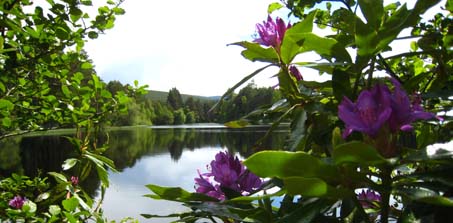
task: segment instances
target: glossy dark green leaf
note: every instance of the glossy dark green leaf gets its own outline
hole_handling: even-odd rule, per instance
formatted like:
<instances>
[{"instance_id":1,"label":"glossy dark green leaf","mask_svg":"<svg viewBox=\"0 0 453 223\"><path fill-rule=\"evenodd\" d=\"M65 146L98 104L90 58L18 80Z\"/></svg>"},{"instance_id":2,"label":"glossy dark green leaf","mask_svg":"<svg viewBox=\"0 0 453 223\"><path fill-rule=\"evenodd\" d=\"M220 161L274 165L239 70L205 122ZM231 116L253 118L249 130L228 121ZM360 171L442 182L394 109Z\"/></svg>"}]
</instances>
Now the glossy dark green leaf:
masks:
<instances>
[{"instance_id":1,"label":"glossy dark green leaf","mask_svg":"<svg viewBox=\"0 0 453 223\"><path fill-rule=\"evenodd\" d=\"M376 48L379 41L377 31L366 25L360 18L356 18L355 21L356 32L355 35L355 43L358 49L357 50L357 55L363 57L368 57L376 52Z\"/></svg>"},{"instance_id":2,"label":"glossy dark green leaf","mask_svg":"<svg viewBox=\"0 0 453 223\"><path fill-rule=\"evenodd\" d=\"M453 0L447 0L446 5L446 9L450 11L451 12L453 12Z\"/></svg>"},{"instance_id":3,"label":"glossy dark green leaf","mask_svg":"<svg viewBox=\"0 0 453 223\"><path fill-rule=\"evenodd\" d=\"M95 39L99 37L97 36L99 36L97 32L91 31L89 32L88 33L88 37L92 39Z\"/></svg>"},{"instance_id":4,"label":"glossy dark green leaf","mask_svg":"<svg viewBox=\"0 0 453 223\"><path fill-rule=\"evenodd\" d=\"M144 195L145 197L149 197L155 199L162 199L182 202L197 201L219 201L216 199L203 194L195 193L191 193L181 188L177 187L164 187L156 185L150 184L149 184L145 186L155 194Z\"/></svg>"},{"instance_id":5,"label":"glossy dark green leaf","mask_svg":"<svg viewBox=\"0 0 453 223\"><path fill-rule=\"evenodd\" d=\"M429 197L425 197L417 199L417 201L423 202L425 203L437 205L442 206L448 206L453 207L453 200L446 197L438 196L431 196Z\"/></svg>"},{"instance_id":6,"label":"glossy dark green leaf","mask_svg":"<svg viewBox=\"0 0 453 223\"><path fill-rule=\"evenodd\" d=\"M344 190L338 189L330 185L323 180L319 178L295 177L283 178L285 187L289 194L296 195L300 195L310 197L331 197L340 198L344 197L351 196L351 193Z\"/></svg>"},{"instance_id":7,"label":"glossy dark green leaf","mask_svg":"<svg viewBox=\"0 0 453 223\"><path fill-rule=\"evenodd\" d=\"M365 17L367 21L367 25L372 27L372 28L376 30L379 27L384 15L384 13L383 0L358 0L358 3L362 12Z\"/></svg>"},{"instance_id":8,"label":"glossy dark green leaf","mask_svg":"<svg viewBox=\"0 0 453 223\"><path fill-rule=\"evenodd\" d=\"M63 208L67 211L71 212L75 210L79 204L79 202L77 198L73 197L62 201Z\"/></svg>"},{"instance_id":9,"label":"glossy dark green leaf","mask_svg":"<svg viewBox=\"0 0 453 223\"><path fill-rule=\"evenodd\" d=\"M278 55L274 48L263 48L260 44L256 43L246 42L248 41L243 41L241 42L233 43L228 45L236 45L241 46L245 48L245 50L243 50L241 54L247 59L253 61L257 61L274 63L278 63Z\"/></svg>"},{"instance_id":10,"label":"glossy dark green leaf","mask_svg":"<svg viewBox=\"0 0 453 223\"><path fill-rule=\"evenodd\" d=\"M55 172L48 172L49 175L53 176L56 180L57 182L62 183L66 183L67 181L66 177L62 174Z\"/></svg>"},{"instance_id":11,"label":"glossy dark green leaf","mask_svg":"<svg viewBox=\"0 0 453 223\"><path fill-rule=\"evenodd\" d=\"M362 142L356 141L345 143L334 148L332 156L334 161L337 165L341 164L350 163L358 164L367 166L370 165L376 165L385 164L386 161L379 153L375 148L369 145Z\"/></svg>"},{"instance_id":12,"label":"glossy dark green leaf","mask_svg":"<svg viewBox=\"0 0 453 223\"><path fill-rule=\"evenodd\" d=\"M66 159L62 165L62 169L65 170L71 169L73 166L77 164L78 160L79 159L72 158L68 158L70 159Z\"/></svg>"},{"instance_id":13,"label":"glossy dark green leaf","mask_svg":"<svg viewBox=\"0 0 453 223\"><path fill-rule=\"evenodd\" d=\"M295 151L299 150L300 151L304 149L303 147L303 143L302 143L306 133L306 129L305 123L307 119L307 113L304 109L300 108L295 108L293 114L293 121L291 124L291 132L290 137L288 141L288 149L291 151Z\"/></svg>"},{"instance_id":14,"label":"glossy dark green leaf","mask_svg":"<svg viewBox=\"0 0 453 223\"><path fill-rule=\"evenodd\" d=\"M282 42L280 55L282 60L285 64L289 64L298 53L303 52L300 48L300 44L298 44L298 39L294 37L296 37L307 33L311 33L313 28L313 21L315 16L317 12L315 9L314 11L307 15L305 19L295 24L285 32L285 35Z\"/></svg>"},{"instance_id":15,"label":"glossy dark green leaf","mask_svg":"<svg viewBox=\"0 0 453 223\"><path fill-rule=\"evenodd\" d=\"M335 168L322 162L321 160L309 154L302 152L271 151L263 151L254 154L244 161L244 163L250 171L261 177L273 177L284 178L296 176L305 177L317 177L323 179L333 180L338 176Z\"/></svg>"}]
</instances>

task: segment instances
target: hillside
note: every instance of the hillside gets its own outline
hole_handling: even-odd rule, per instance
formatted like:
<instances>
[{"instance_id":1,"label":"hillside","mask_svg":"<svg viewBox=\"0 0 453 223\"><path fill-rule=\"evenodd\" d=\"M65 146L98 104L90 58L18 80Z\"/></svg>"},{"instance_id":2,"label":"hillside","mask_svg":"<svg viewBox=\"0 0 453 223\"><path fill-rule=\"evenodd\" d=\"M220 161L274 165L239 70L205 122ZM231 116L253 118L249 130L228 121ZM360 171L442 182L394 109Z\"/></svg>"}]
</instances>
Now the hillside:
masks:
<instances>
[{"instance_id":1,"label":"hillside","mask_svg":"<svg viewBox=\"0 0 453 223\"><path fill-rule=\"evenodd\" d=\"M154 101L160 101L164 102L167 100L168 92L158 91L152 90L148 90L148 94L144 97L146 97ZM181 94L182 100L185 101L190 97L193 97L194 99L198 99L201 101L216 101L220 99L220 96L208 96L210 97L203 96L191 95L185 94Z\"/></svg>"}]
</instances>

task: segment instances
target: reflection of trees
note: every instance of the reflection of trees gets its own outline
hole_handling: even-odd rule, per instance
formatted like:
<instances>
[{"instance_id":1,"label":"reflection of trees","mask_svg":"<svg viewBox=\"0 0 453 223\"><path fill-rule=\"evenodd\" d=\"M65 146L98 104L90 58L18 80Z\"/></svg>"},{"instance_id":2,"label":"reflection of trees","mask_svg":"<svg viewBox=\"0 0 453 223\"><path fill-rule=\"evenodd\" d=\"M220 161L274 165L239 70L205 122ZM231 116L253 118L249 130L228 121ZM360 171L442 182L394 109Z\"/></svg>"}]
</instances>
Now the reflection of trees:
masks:
<instances>
[{"instance_id":1,"label":"reflection of trees","mask_svg":"<svg viewBox=\"0 0 453 223\"><path fill-rule=\"evenodd\" d=\"M64 161L68 158L72 157L71 155L73 151L73 145L69 141L64 138L60 136L37 136L33 137L23 137L20 143L20 153L22 161L22 166L24 170L24 174L32 177L36 176L40 172L45 173L53 171L61 171L61 166Z\"/></svg>"},{"instance_id":2,"label":"reflection of trees","mask_svg":"<svg viewBox=\"0 0 453 223\"><path fill-rule=\"evenodd\" d=\"M280 133L272 134L258 149L253 146L259 139L265 135L265 129L241 129L237 130L225 129L162 129L140 128L139 127L109 131L109 148L106 152L105 155L114 161L118 170L121 171L128 167L132 167L141 157L169 153L173 160L178 161L181 157L184 150L192 150L209 147L216 148L225 148L232 152L239 152L243 157L247 157L258 150L267 149L277 149L283 145L287 133ZM64 138L60 136L39 136L35 137L11 138L0 141L0 176L8 176L14 172L22 173L31 176L36 176L39 169L44 173L51 171L61 171L61 165L65 159L72 157L73 146ZM82 185L90 195L94 195L100 183L94 171Z\"/></svg>"},{"instance_id":3,"label":"reflection of trees","mask_svg":"<svg viewBox=\"0 0 453 223\"><path fill-rule=\"evenodd\" d=\"M232 152L239 152L242 156L247 157L258 150L269 149L279 149L283 144L287 133L283 132L271 134L257 149L254 144L265 135L266 129L243 129L239 130L223 129L178 129L174 128L162 129L140 128L131 128L129 129L113 130L109 132L110 139L109 144L109 148L105 154L114 161L118 170L122 170L125 168L134 166L136 161L144 156L150 156L169 152L172 158L176 161L180 159L184 150L192 150L205 147L217 147L226 148Z\"/></svg>"},{"instance_id":4,"label":"reflection of trees","mask_svg":"<svg viewBox=\"0 0 453 223\"><path fill-rule=\"evenodd\" d=\"M13 173L23 174L23 169L22 169L20 153L19 147L19 143L21 139L21 137L11 137L0 140L0 179L4 177L10 176Z\"/></svg>"}]
</instances>

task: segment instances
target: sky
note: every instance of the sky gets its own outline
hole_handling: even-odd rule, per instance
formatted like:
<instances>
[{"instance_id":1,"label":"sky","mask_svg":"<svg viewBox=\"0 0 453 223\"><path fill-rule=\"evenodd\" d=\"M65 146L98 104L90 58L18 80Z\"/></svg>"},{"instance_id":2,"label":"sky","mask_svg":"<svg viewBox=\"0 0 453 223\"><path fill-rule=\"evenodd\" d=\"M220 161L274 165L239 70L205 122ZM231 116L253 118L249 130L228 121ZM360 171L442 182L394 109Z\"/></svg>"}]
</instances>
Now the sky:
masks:
<instances>
[{"instance_id":1,"label":"sky","mask_svg":"<svg viewBox=\"0 0 453 223\"><path fill-rule=\"evenodd\" d=\"M250 62L240 55L242 48L238 46L227 46L227 44L245 40L252 40L255 30L256 23L260 23L267 18L267 6L273 0L236 0L222 1L200 0L174 0L170 1L158 0L127 0L121 5L126 11L126 15L118 16L113 29L108 31L97 39L88 41L86 48L90 57L94 62L96 71L104 81L118 80L125 84L138 80L141 85L147 84L153 90L168 91L175 86L182 94L209 96L221 95L247 75L265 64ZM259 75L255 82L260 85L277 85L277 80L271 77L277 71L270 71Z\"/></svg>"},{"instance_id":2,"label":"sky","mask_svg":"<svg viewBox=\"0 0 453 223\"><path fill-rule=\"evenodd\" d=\"M175 86L183 94L207 96L217 96L222 95L244 77L266 64L258 62L251 62L241 56L242 47L227 44L245 40L251 41L256 33L256 23L262 23L267 17L267 6L276 0L236 0L222 1L200 0L174 0L170 1L162 0L127 0L121 5L126 11L126 15L118 16L113 29L107 31L96 40L89 40L86 44L86 49L90 57L94 62L96 71L104 81L118 80L124 84L131 84L137 79L140 85L148 85L150 90L168 91ZM259 86L272 86L278 83L277 79L272 77L277 73L276 68L270 68L261 73L254 78L254 82ZM326 79L326 74L319 78L315 70L304 70L302 74L319 80ZM282 10L276 13L281 17L285 17L289 11ZM308 54L304 57L311 60L319 58L313 54ZM409 1L408 7L412 8L414 1Z\"/></svg>"}]
</instances>

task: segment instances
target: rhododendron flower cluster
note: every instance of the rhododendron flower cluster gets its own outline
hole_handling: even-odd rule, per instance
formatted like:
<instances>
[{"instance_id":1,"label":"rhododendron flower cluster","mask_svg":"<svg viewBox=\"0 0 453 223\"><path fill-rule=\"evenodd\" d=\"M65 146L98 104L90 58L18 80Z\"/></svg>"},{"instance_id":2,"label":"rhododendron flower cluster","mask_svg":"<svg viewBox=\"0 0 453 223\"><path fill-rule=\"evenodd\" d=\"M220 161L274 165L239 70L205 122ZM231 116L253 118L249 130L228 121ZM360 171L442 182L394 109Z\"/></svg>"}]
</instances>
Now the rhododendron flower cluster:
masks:
<instances>
[{"instance_id":1,"label":"rhododendron flower cluster","mask_svg":"<svg viewBox=\"0 0 453 223\"><path fill-rule=\"evenodd\" d=\"M200 173L198 170L199 177L195 178L196 192L205 194L212 197L222 200L226 199L225 193L223 192L222 188L227 188L243 195L247 195L260 187L262 183L261 179L256 175L245 169L245 167L239 160L237 156L234 156L228 152L219 152L215 157L208 167L209 173Z\"/></svg>"},{"instance_id":2,"label":"rhododendron flower cluster","mask_svg":"<svg viewBox=\"0 0 453 223\"><path fill-rule=\"evenodd\" d=\"M288 22L287 26L285 23L282 19L277 17L275 22L269 15L266 22L265 20L262 24L257 24L256 26L258 34L260 38L255 39L255 42L265 46L269 46L274 47L278 52L280 49L280 47L284 37L286 30L290 28L292 26Z\"/></svg>"},{"instance_id":3,"label":"rhododendron flower cluster","mask_svg":"<svg viewBox=\"0 0 453 223\"><path fill-rule=\"evenodd\" d=\"M420 119L430 119L435 117L433 113L424 112L420 104L420 100L410 101L409 97L402 88L400 83L396 79L391 79L395 89L391 92L386 84L376 84L371 90L363 90L358 97L357 101L355 104L345 96L338 108L338 117L347 124L343 135L344 139L354 131L358 131L364 133L373 138L376 137L382 126L388 125L392 133L399 131L409 131L413 129L411 123Z\"/></svg>"},{"instance_id":4,"label":"rhododendron flower cluster","mask_svg":"<svg viewBox=\"0 0 453 223\"><path fill-rule=\"evenodd\" d=\"M8 203L10 207L17 209L21 209L24 204L26 200L26 198L22 197L19 195L16 196L12 199Z\"/></svg>"},{"instance_id":5,"label":"rhododendron flower cluster","mask_svg":"<svg viewBox=\"0 0 453 223\"><path fill-rule=\"evenodd\" d=\"M376 192L366 189L368 190L363 190L358 194L357 198L364 209L365 208L377 208L376 202L377 203L381 202L381 196Z\"/></svg>"}]
</instances>

